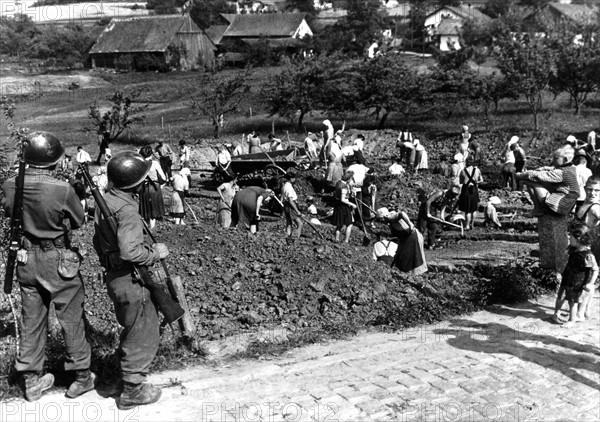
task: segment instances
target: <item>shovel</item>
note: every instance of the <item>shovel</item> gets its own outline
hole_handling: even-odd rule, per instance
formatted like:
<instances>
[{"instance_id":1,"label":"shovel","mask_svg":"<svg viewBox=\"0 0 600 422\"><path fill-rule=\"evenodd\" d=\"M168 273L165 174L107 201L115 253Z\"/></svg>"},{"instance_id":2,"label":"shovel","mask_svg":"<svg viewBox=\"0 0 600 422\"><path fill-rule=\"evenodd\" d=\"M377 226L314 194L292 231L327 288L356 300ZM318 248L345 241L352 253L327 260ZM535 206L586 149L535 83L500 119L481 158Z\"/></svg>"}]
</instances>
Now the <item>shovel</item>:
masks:
<instances>
[{"instance_id":1,"label":"shovel","mask_svg":"<svg viewBox=\"0 0 600 422\"><path fill-rule=\"evenodd\" d=\"M464 229L462 225L458 225L441 219L436 217L430 216L432 217L428 217L433 220L453 227L460 228L461 232L461 236L464 236Z\"/></svg>"},{"instance_id":2,"label":"shovel","mask_svg":"<svg viewBox=\"0 0 600 422\"><path fill-rule=\"evenodd\" d=\"M314 230L321 239L324 239L323 235L320 232L316 227L301 215L299 215L300 219L301 219ZM284 206L277 196L273 195L272 196L279 204L283 209L284 207Z\"/></svg>"},{"instance_id":3,"label":"shovel","mask_svg":"<svg viewBox=\"0 0 600 422\"><path fill-rule=\"evenodd\" d=\"M363 246L367 246L370 244L371 240L366 230L362 214L362 211L358 203L359 200L355 197L355 202L361 223L363 232L364 234L362 241Z\"/></svg>"}]
</instances>

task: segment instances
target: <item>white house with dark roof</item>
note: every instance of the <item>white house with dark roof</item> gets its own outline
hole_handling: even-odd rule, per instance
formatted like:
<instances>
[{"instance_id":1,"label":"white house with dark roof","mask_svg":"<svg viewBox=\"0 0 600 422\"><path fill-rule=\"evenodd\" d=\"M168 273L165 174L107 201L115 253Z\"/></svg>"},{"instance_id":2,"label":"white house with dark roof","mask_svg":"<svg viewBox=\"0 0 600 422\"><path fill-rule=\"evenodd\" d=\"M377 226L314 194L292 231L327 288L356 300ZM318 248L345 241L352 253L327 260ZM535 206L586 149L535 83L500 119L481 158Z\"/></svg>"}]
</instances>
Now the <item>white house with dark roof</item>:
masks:
<instances>
[{"instance_id":1,"label":"white house with dark roof","mask_svg":"<svg viewBox=\"0 0 600 422\"><path fill-rule=\"evenodd\" d=\"M424 24L427 32L432 35L425 40L429 42L436 40L438 47L441 51L447 51L460 48L460 34L463 24L469 20L474 20L482 22L487 22L492 19L471 5L462 3L460 6L444 6L438 8L426 16Z\"/></svg>"}]
</instances>

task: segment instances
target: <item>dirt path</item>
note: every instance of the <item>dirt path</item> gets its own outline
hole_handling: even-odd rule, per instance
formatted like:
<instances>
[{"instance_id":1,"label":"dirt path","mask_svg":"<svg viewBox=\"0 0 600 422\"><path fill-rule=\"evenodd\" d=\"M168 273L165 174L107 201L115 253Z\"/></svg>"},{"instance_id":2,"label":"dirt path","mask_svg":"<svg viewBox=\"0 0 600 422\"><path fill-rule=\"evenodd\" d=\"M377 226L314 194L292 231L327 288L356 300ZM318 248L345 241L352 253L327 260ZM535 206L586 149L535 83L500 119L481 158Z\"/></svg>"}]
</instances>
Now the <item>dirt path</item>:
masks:
<instances>
[{"instance_id":1,"label":"dirt path","mask_svg":"<svg viewBox=\"0 0 600 422\"><path fill-rule=\"evenodd\" d=\"M281 357L270 360L243 360L225 363L217 359L211 364L151 375L150 380L163 387L163 396L157 404L118 412L109 391L92 392L74 400L63 398L64 391L55 391L33 404L19 400L1 403L2 421L44 420L49 421L191 421L364 421L387 420L418 421L512 421L551 420L596 421L600 418L599 368L600 364L599 295L593 299L593 320L579 323L572 329L562 328L546 320L553 306L553 296L518 306L494 306L484 311L432 325L426 325L395 333L363 333L349 340L315 345L291 351Z\"/></svg>"}]
</instances>

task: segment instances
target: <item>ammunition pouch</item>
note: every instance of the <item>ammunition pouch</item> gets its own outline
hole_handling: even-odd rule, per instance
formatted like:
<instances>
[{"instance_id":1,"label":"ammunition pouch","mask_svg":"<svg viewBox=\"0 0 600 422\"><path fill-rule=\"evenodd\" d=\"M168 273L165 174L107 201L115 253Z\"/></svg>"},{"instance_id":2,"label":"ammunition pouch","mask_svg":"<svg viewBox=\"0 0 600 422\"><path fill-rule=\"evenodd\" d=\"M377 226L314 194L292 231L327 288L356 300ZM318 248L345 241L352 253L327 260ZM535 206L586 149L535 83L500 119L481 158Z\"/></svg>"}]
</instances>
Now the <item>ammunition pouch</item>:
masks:
<instances>
[{"instance_id":1,"label":"ammunition pouch","mask_svg":"<svg viewBox=\"0 0 600 422\"><path fill-rule=\"evenodd\" d=\"M79 250L63 249L58 249L59 255L58 272L63 278L70 279L74 278L78 274L82 259L82 257L78 251Z\"/></svg>"},{"instance_id":2,"label":"ammunition pouch","mask_svg":"<svg viewBox=\"0 0 600 422\"><path fill-rule=\"evenodd\" d=\"M40 239L32 237L22 237L20 244L21 248L26 249L24 250L40 249L43 251L54 249L64 249L68 246L69 242L65 236L60 236L55 239Z\"/></svg>"}]
</instances>

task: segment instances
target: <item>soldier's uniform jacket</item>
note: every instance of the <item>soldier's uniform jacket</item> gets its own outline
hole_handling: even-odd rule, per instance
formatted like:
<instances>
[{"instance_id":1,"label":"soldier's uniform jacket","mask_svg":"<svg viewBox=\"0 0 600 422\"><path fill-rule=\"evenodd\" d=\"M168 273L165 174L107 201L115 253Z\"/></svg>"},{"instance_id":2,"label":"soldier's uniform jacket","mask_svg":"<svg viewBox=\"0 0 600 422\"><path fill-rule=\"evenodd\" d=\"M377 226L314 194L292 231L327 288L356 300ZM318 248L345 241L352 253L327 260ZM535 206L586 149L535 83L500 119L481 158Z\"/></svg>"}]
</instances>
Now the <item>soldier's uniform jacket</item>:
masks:
<instances>
[{"instance_id":1,"label":"soldier's uniform jacket","mask_svg":"<svg viewBox=\"0 0 600 422\"><path fill-rule=\"evenodd\" d=\"M152 248L150 239L145 231L144 225L138 210L138 204L131 193L125 192L113 187L104 197L110 212L115 216L118 228L117 237L113 236L111 227L97 206L95 216L95 233L93 241L95 249L99 256L101 264L110 272L129 272L133 270L133 264L149 266L160 260L159 253Z\"/></svg>"},{"instance_id":2,"label":"soldier's uniform jacket","mask_svg":"<svg viewBox=\"0 0 600 422\"><path fill-rule=\"evenodd\" d=\"M67 183L52 177L52 171L46 169L28 168L25 173L23 207L22 229L25 237L32 242L36 242L40 240L50 240L68 243L68 235L70 230L79 228L84 223L84 210L78 197L72 187ZM3 186L4 196L2 204L8 215L11 215L13 206L15 190L15 177L6 181Z\"/></svg>"}]
</instances>

